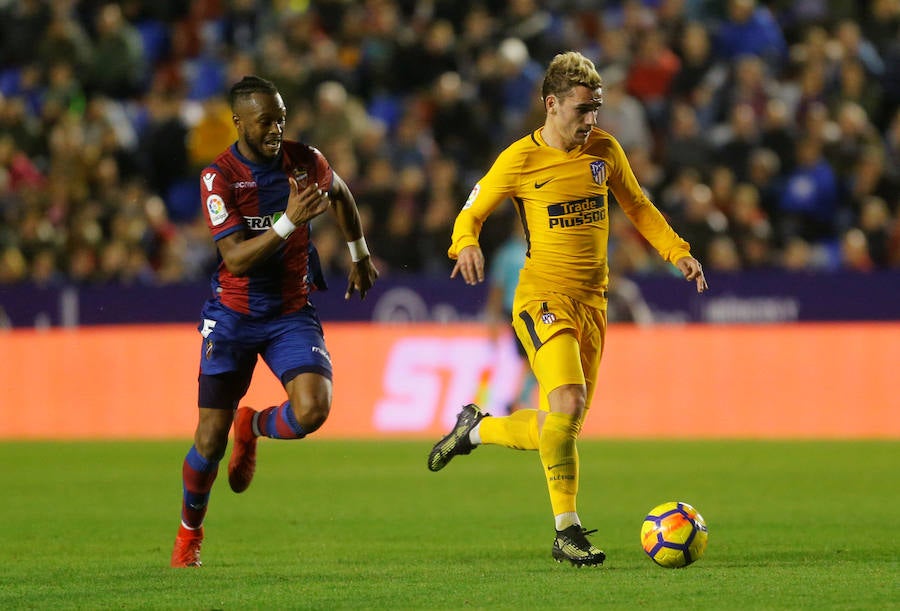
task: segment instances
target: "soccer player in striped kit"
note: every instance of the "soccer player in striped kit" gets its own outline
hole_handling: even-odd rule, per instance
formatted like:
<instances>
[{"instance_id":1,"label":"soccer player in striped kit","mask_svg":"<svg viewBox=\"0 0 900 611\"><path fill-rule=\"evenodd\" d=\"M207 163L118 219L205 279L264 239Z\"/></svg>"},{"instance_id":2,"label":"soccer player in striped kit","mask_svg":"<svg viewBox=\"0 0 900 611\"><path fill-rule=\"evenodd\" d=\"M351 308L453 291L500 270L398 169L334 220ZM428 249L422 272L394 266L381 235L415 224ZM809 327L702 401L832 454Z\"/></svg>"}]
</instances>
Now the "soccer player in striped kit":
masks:
<instances>
[{"instance_id":1,"label":"soccer player in striped kit","mask_svg":"<svg viewBox=\"0 0 900 611\"><path fill-rule=\"evenodd\" d=\"M378 277L366 245L355 200L347 186L315 147L283 139L287 109L274 83L249 75L231 87L230 102L239 139L201 172L201 197L208 226L217 245L220 262L212 278L212 297L204 304L198 328L202 337L198 399L199 415L193 443L183 462L183 495L180 525L171 558L171 567L201 566L200 549L204 534L203 528L210 492L226 449L229 431L234 424L234 445L228 467L229 484L235 492L243 492L250 484L255 470L257 438L262 436L278 439L300 439L322 427L330 411L332 399L332 367L318 315L308 296L316 288L325 288L315 250L310 240L310 221L331 208L347 242L352 259L345 299L357 292L363 299ZM238 404L248 389L259 356L284 385L287 401L258 411Z\"/></svg>"},{"instance_id":2,"label":"soccer player in striped kit","mask_svg":"<svg viewBox=\"0 0 900 611\"><path fill-rule=\"evenodd\" d=\"M632 223L665 260L675 265L700 293L708 288L700 263L690 255L689 245L678 236L642 191L621 146L612 135L596 127L596 117L602 103L601 79L592 62L577 52L558 54L548 66L541 89L546 115L544 125L503 150L485 176L474 187L455 222L448 256L457 260L450 277L461 276L470 286L484 281L484 257L477 239L484 220L506 199L513 200L526 236L527 254L520 274L513 307L513 328L524 347L540 388L539 409L521 409L507 416L491 417L474 404L464 406L453 429L433 447L428 459L429 470L439 471L456 455L469 454L478 444L493 444L517 449L538 451L544 470L557 532L552 546L552 558L579 566L601 565L606 555L588 540L575 506L579 482L579 461L576 443L593 396L606 332L607 246L609 232L608 195L610 190Z\"/></svg>"}]
</instances>

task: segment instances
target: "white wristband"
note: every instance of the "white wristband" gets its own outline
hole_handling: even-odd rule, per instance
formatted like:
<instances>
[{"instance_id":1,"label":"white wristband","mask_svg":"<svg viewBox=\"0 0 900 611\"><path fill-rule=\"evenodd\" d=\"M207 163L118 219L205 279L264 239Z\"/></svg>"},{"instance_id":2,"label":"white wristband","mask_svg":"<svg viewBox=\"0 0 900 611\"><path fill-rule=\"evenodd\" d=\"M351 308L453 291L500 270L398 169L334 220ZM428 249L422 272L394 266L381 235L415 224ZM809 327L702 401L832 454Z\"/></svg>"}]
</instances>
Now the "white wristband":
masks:
<instances>
[{"instance_id":1,"label":"white wristband","mask_svg":"<svg viewBox=\"0 0 900 611\"><path fill-rule=\"evenodd\" d=\"M282 239L287 239L293 232L296 228L296 225L288 218L286 214L282 214L276 222L271 226Z\"/></svg>"},{"instance_id":2,"label":"white wristband","mask_svg":"<svg viewBox=\"0 0 900 611\"><path fill-rule=\"evenodd\" d=\"M347 243L350 251L353 262L357 262L370 255L364 236L354 241Z\"/></svg>"}]
</instances>

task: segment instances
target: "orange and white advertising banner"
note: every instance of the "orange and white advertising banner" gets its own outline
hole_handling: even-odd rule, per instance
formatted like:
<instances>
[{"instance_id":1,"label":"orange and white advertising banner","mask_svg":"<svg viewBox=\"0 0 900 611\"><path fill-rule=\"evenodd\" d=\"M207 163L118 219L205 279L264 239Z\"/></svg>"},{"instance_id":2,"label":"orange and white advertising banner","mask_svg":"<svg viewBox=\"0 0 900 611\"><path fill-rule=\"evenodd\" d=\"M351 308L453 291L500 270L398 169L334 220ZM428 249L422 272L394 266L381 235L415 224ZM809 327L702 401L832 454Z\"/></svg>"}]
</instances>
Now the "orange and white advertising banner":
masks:
<instances>
[{"instance_id":1,"label":"orange and white advertising banner","mask_svg":"<svg viewBox=\"0 0 900 611\"><path fill-rule=\"evenodd\" d=\"M583 436L615 438L900 438L900 390L897 365L900 361L900 323L810 323L790 325L702 325L638 327L620 324L610 327L597 389L584 428ZM142 325L0 332L0 439L189 439L195 427L200 336L193 325ZM316 438L439 438L451 426L461 405L478 398L487 410L500 415L514 396L521 367L508 335L493 343L481 324L405 324L325 323L326 340L335 368L334 405L329 419ZM259 408L281 403L286 397L279 383L261 360L244 404Z\"/></svg>"}]
</instances>

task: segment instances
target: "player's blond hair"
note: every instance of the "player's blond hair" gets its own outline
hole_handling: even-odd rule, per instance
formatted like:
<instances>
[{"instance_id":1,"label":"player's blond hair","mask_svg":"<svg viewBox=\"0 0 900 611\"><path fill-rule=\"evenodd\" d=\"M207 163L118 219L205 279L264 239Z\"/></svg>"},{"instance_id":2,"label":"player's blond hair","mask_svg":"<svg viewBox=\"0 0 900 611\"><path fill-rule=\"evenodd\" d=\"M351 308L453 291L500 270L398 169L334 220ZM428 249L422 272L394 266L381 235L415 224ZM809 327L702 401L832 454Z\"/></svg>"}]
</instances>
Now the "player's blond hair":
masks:
<instances>
[{"instance_id":1,"label":"player's blond hair","mask_svg":"<svg viewBox=\"0 0 900 611\"><path fill-rule=\"evenodd\" d=\"M554 95L558 97L565 97L575 86L582 85L593 90L602 86L602 79L597 71L593 62L582 54L574 51L557 54L549 64L544 77L541 94L544 100L550 95Z\"/></svg>"}]
</instances>

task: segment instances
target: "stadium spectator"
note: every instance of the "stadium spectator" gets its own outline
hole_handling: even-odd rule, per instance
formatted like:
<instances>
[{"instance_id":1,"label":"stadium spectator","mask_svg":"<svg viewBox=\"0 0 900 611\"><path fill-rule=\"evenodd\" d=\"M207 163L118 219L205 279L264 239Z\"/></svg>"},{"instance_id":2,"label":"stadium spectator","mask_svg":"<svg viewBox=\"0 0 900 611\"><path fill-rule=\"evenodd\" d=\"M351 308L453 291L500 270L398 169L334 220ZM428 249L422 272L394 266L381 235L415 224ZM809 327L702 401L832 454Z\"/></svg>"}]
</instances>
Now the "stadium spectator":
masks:
<instances>
[{"instance_id":1,"label":"stadium spectator","mask_svg":"<svg viewBox=\"0 0 900 611\"><path fill-rule=\"evenodd\" d=\"M596 40L592 44L591 54L598 56L598 70L605 72L609 66L617 65L626 70L633 55L631 47L631 39L626 31L615 27L610 22L605 22L599 30Z\"/></svg>"},{"instance_id":2,"label":"stadium spectator","mask_svg":"<svg viewBox=\"0 0 900 611\"><path fill-rule=\"evenodd\" d=\"M839 77L839 86L833 89L826 97L830 113L834 116L838 114L840 108L844 103L853 102L859 105L870 121L877 125L883 125L883 105L884 95L882 85L875 79L869 78L862 63L856 59L850 58L843 61L840 66Z\"/></svg>"},{"instance_id":3,"label":"stadium spectator","mask_svg":"<svg viewBox=\"0 0 900 611\"><path fill-rule=\"evenodd\" d=\"M756 186L746 181L735 185L732 191L732 195L728 204L724 211L728 217L729 232L738 244L751 235L765 234L771 231L766 214L760 204L760 193Z\"/></svg>"},{"instance_id":4,"label":"stadium spectator","mask_svg":"<svg viewBox=\"0 0 900 611\"><path fill-rule=\"evenodd\" d=\"M19 96L6 96L0 92L0 134L10 135L16 144L17 148L29 156L30 160L34 161L46 154L46 133L37 116L29 112L23 97Z\"/></svg>"},{"instance_id":5,"label":"stadium spectator","mask_svg":"<svg viewBox=\"0 0 900 611\"><path fill-rule=\"evenodd\" d=\"M452 24L447 20L439 19L426 25L422 37L411 44L401 46L396 60L404 76L398 83L398 88L401 93L418 93L429 89L437 78L445 72L458 72L459 66L455 51L456 34Z\"/></svg>"},{"instance_id":6,"label":"stadium spectator","mask_svg":"<svg viewBox=\"0 0 900 611\"><path fill-rule=\"evenodd\" d=\"M867 73L877 79L884 74L885 66L877 48L872 43L864 37L860 25L853 19L843 19L838 22L834 29L834 37L838 44L840 51L840 57L857 60L864 66Z\"/></svg>"},{"instance_id":7,"label":"stadium spectator","mask_svg":"<svg viewBox=\"0 0 900 611\"><path fill-rule=\"evenodd\" d=\"M179 99L175 94L153 92L148 96L147 105L149 119L141 134L139 152L142 172L152 190L163 195L171 215L180 219L187 219L195 217L196 201L190 202L194 205L188 209L187 204L183 199L174 199L172 189L190 178L189 172L190 168L187 147L188 128L180 113Z\"/></svg>"},{"instance_id":8,"label":"stadium spectator","mask_svg":"<svg viewBox=\"0 0 900 611\"><path fill-rule=\"evenodd\" d=\"M717 272L739 272L742 268L742 260L739 253L738 246L730 236L726 234L718 234L712 238L707 247L706 256L708 257L707 262L708 269Z\"/></svg>"},{"instance_id":9,"label":"stadium spectator","mask_svg":"<svg viewBox=\"0 0 900 611\"><path fill-rule=\"evenodd\" d=\"M755 187L759 195L759 201L761 209L772 225L772 239L776 239L779 235L778 226L778 201L781 187L779 182L780 170L780 161L777 155L772 150L765 148L759 148L751 152L750 156L747 182Z\"/></svg>"},{"instance_id":10,"label":"stadium spectator","mask_svg":"<svg viewBox=\"0 0 900 611\"><path fill-rule=\"evenodd\" d=\"M667 182L673 180L683 169L694 168L702 171L710 167L715 156L714 151L707 136L703 131L695 108L690 104L683 102L674 102L671 108L668 130L660 142L662 161ZM617 131L610 126L609 131Z\"/></svg>"},{"instance_id":11,"label":"stadium spectator","mask_svg":"<svg viewBox=\"0 0 900 611\"><path fill-rule=\"evenodd\" d=\"M423 263L419 251L419 212L424 206L426 176L421 166L411 164L402 168L396 176L397 187L394 201L389 209L382 241L378 243L381 258L385 261L387 273L394 272L408 273L421 271Z\"/></svg>"},{"instance_id":12,"label":"stadium spectator","mask_svg":"<svg viewBox=\"0 0 900 611\"><path fill-rule=\"evenodd\" d=\"M445 72L437 78L432 90L431 103L431 118L432 130L436 145L444 155L451 157L461 168L466 164L475 165L488 163L493 151L489 128L482 113L478 109L477 103L473 103L473 92L471 86L467 87L458 72Z\"/></svg>"},{"instance_id":13,"label":"stadium spectator","mask_svg":"<svg viewBox=\"0 0 900 611\"><path fill-rule=\"evenodd\" d=\"M38 249L32 256L32 262L29 272L29 281L39 287L60 286L64 285L66 280L65 275L60 268L56 249L51 246L45 246Z\"/></svg>"},{"instance_id":14,"label":"stadium spectator","mask_svg":"<svg viewBox=\"0 0 900 611\"><path fill-rule=\"evenodd\" d=\"M787 103L783 99L773 98L767 102L760 128L760 146L775 155L774 164L770 164L775 176L791 171L795 163L796 136L793 117ZM750 151L750 155L747 161L750 167L754 162L754 153Z\"/></svg>"},{"instance_id":15,"label":"stadium spectator","mask_svg":"<svg viewBox=\"0 0 900 611\"><path fill-rule=\"evenodd\" d=\"M36 41L41 41L52 19L52 10L49 4L41 0L20 0L22 1L5 3L0 9L0 66L20 67L33 60L33 55Z\"/></svg>"},{"instance_id":16,"label":"stadium spectator","mask_svg":"<svg viewBox=\"0 0 900 611\"><path fill-rule=\"evenodd\" d=\"M499 27L502 36L508 39L516 39L522 41L527 48L527 55L535 61L538 67L553 57L560 47L561 43L560 21L555 13L542 6L537 0L509 0L501 17Z\"/></svg>"},{"instance_id":17,"label":"stadium spectator","mask_svg":"<svg viewBox=\"0 0 900 611\"><path fill-rule=\"evenodd\" d=\"M188 164L192 172L196 173L211 162L219 152L235 141L236 136L231 119L231 111L224 96L217 95L209 97L202 101L199 110L200 117L192 125L187 126L186 141L186 150L188 157Z\"/></svg>"},{"instance_id":18,"label":"stadium spectator","mask_svg":"<svg viewBox=\"0 0 900 611\"><path fill-rule=\"evenodd\" d=\"M143 42L137 30L124 16L120 4L111 2L102 6L97 13L95 24L97 36L90 64L88 85L92 91L116 98L129 98L136 95L142 91L147 68L144 58Z\"/></svg>"},{"instance_id":19,"label":"stadium spectator","mask_svg":"<svg viewBox=\"0 0 900 611\"><path fill-rule=\"evenodd\" d=\"M845 231L840 241L840 263L841 267L855 271L862 272L869 272L874 268L874 264L870 255L869 246L866 234L859 228L853 227Z\"/></svg>"},{"instance_id":20,"label":"stadium spectator","mask_svg":"<svg viewBox=\"0 0 900 611\"><path fill-rule=\"evenodd\" d=\"M19 149L16 142L11 135L0 135L0 170L4 175L4 189L14 192L24 189L37 189L44 183L44 177L38 168L24 152Z\"/></svg>"},{"instance_id":21,"label":"stadium spectator","mask_svg":"<svg viewBox=\"0 0 900 611\"><path fill-rule=\"evenodd\" d=\"M777 83L769 74L766 64L758 57L751 55L744 55L739 57L733 62L731 73L728 79L719 90L717 118L721 120L728 120L731 116L731 111L736 107L742 105L746 106L750 109L755 120L761 119L765 113L767 104L770 99L777 97L778 93Z\"/></svg>"},{"instance_id":22,"label":"stadium spectator","mask_svg":"<svg viewBox=\"0 0 900 611\"><path fill-rule=\"evenodd\" d=\"M327 145L333 141L344 139L354 142L360 137L365 128L367 117L365 110L359 101L349 95L344 85L337 81L326 81L316 85L313 108L313 120L307 131L310 141L320 142L323 150L327 150Z\"/></svg>"},{"instance_id":23,"label":"stadium spectator","mask_svg":"<svg viewBox=\"0 0 900 611\"><path fill-rule=\"evenodd\" d=\"M885 200L877 196L868 196L861 203L858 223L858 227L862 232L865 238L869 256L874 266L881 268L887 268L890 262L890 247L892 219Z\"/></svg>"},{"instance_id":24,"label":"stadium spectator","mask_svg":"<svg viewBox=\"0 0 900 611\"><path fill-rule=\"evenodd\" d=\"M746 178L748 172L747 163L750 153L758 147L761 143L760 125L751 104L745 103L739 103L731 107L728 122L710 134L717 162L726 167L740 179Z\"/></svg>"},{"instance_id":25,"label":"stadium spectator","mask_svg":"<svg viewBox=\"0 0 900 611\"><path fill-rule=\"evenodd\" d=\"M492 115L502 129L495 133L495 141L506 140L513 134L518 135L532 107L532 100L538 97L538 90L541 74L540 66L531 56L527 45L517 38L506 38L500 44L494 57L495 67L491 76L500 104L496 106ZM489 98L494 94L484 92Z\"/></svg>"},{"instance_id":26,"label":"stadium spectator","mask_svg":"<svg viewBox=\"0 0 900 611\"><path fill-rule=\"evenodd\" d=\"M186 151L178 151L185 135L203 131L212 116L204 106L225 94L224 84L256 72L278 81L290 111L287 129L292 137L309 140L318 123L315 83L340 82L356 115L352 146L361 181L385 158L425 168L434 157L452 157L460 185L470 184L508 139L527 132L543 120L539 96L518 82L502 97L509 75L500 68L502 42L517 37L533 62L566 48L581 49L598 64L609 88L604 116L612 116L615 72L633 70L640 41L650 36L677 54L682 65L670 81L669 96L653 105L636 101L644 115L659 111L666 121L654 124L654 147L634 146L633 166L652 193L663 194L679 178L680 166L693 165L707 184L710 170L702 160L702 139L728 131L728 120L737 104L752 105L759 133L758 144L736 151L731 163L741 178L755 183L773 229L768 246L777 262L784 244L783 215L773 195L793 172L797 133L821 138L828 163L839 176L840 217L835 219L839 235L858 221L860 188L872 174L869 147L880 148L884 162L876 193L895 217L900 201L894 189L899 171L900 43L897 38L900 10L894 0L875 0L867 4L847 2L762 3L751 0L731 2L614 2L584 10L584 3L409 2L185 3L44 2L24 0L0 4L0 134L11 134L17 149L47 179L30 197L27 215L20 196L0 187L6 236L43 215L57 237L43 243L55 249L60 269L68 269L67 246L79 223L79 209L92 195L88 167L107 155L115 159L120 181L147 179L150 192L166 203L175 234L192 233L197 199L196 165L204 163L194 134ZM397 195L379 187L382 204L363 203L376 241ZM434 48L459 79L444 78L444 70L408 50ZM673 132L695 121L701 140L688 136L683 145ZM420 201L409 221L419 227L429 209ZM22 248L27 265L35 264L39 249ZM94 60L101 64L104 84L94 80ZM409 76L420 70L428 74L413 88ZM215 258L215 250L209 244L196 260ZM99 243L113 239L102 222ZM864 110L865 122L854 118L853 104ZM331 157L331 143L312 139ZM633 123L609 127L618 136ZM160 100L166 100L168 120L159 113ZM189 238L191 253L204 242ZM221 108L214 123L231 117ZM821 241L813 240L812 250L823 253ZM166 278L174 278L179 266L172 265ZM181 272L194 275L193 263Z\"/></svg>"},{"instance_id":27,"label":"stadium spectator","mask_svg":"<svg viewBox=\"0 0 900 611\"><path fill-rule=\"evenodd\" d=\"M603 112L598 117L598 127L615 134L623 149L629 152L638 149L649 151L654 149L654 141L650 123L648 119L646 107L636 98L628 92L626 81L627 76L621 67L614 65L609 67L604 71L603 104Z\"/></svg>"},{"instance_id":28,"label":"stadium spectator","mask_svg":"<svg viewBox=\"0 0 900 611\"><path fill-rule=\"evenodd\" d=\"M712 190L706 184L698 184L690 191L684 203L683 211L678 221L681 236L691 245L692 252L696 252L698 257L708 258L710 246L718 236L725 235L728 229L728 220L724 213L715 206Z\"/></svg>"},{"instance_id":29,"label":"stadium spectator","mask_svg":"<svg viewBox=\"0 0 900 611\"><path fill-rule=\"evenodd\" d=\"M860 21L864 38L872 43L881 57L886 60L891 53L891 49L897 45L897 34L900 29L900 5L894 0L874 0L868 3L868 10L861 17Z\"/></svg>"},{"instance_id":30,"label":"stadium spectator","mask_svg":"<svg viewBox=\"0 0 900 611\"><path fill-rule=\"evenodd\" d=\"M798 236L810 241L829 241L836 237L837 224L836 217L839 205L837 177L825 158L821 141L813 136L804 136L798 141L796 154L797 164L795 170L785 177L784 186L779 203L779 209L783 219L780 227L786 236Z\"/></svg>"},{"instance_id":31,"label":"stadium spectator","mask_svg":"<svg viewBox=\"0 0 900 611\"><path fill-rule=\"evenodd\" d=\"M846 204L848 209L856 218L860 215L863 204L869 197L877 197L886 202L900 202L900 178L890 173L885 163L884 152L881 147L874 145L867 145L856 158L846 181Z\"/></svg>"},{"instance_id":32,"label":"stadium spectator","mask_svg":"<svg viewBox=\"0 0 900 611\"><path fill-rule=\"evenodd\" d=\"M626 91L640 102L645 109L650 123L656 132L662 129L667 116L668 102L673 79L680 69L681 61L668 45L661 31L649 29L639 33L634 55L629 65L625 85Z\"/></svg>"},{"instance_id":33,"label":"stadium spectator","mask_svg":"<svg viewBox=\"0 0 900 611\"><path fill-rule=\"evenodd\" d=\"M694 21L686 25L680 38L680 44L677 48L681 61L680 65L671 82L671 94L675 100L689 104L700 110L711 106L714 92L718 91L727 76L727 64L714 56L709 30L701 23Z\"/></svg>"},{"instance_id":34,"label":"stadium spectator","mask_svg":"<svg viewBox=\"0 0 900 611\"><path fill-rule=\"evenodd\" d=\"M780 251L780 266L784 269L795 272L804 272L814 269L818 269L824 266L821 255L816 250L809 242L798 236L789 236L785 242L784 248Z\"/></svg>"},{"instance_id":35,"label":"stadium spectator","mask_svg":"<svg viewBox=\"0 0 900 611\"><path fill-rule=\"evenodd\" d=\"M748 54L760 57L773 69L778 70L787 55L787 45L782 32L774 16L768 7L760 4L755 0L727 0L727 17L719 23L714 32L716 54L726 60L731 61Z\"/></svg>"},{"instance_id":36,"label":"stadium spectator","mask_svg":"<svg viewBox=\"0 0 900 611\"><path fill-rule=\"evenodd\" d=\"M94 48L92 42L82 26L74 17L60 9L56 9L50 22L40 38L37 46L36 57L41 65L50 67L62 63L70 65L74 72L81 73L88 69L93 59Z\"/></svg>"}]
</instances>

